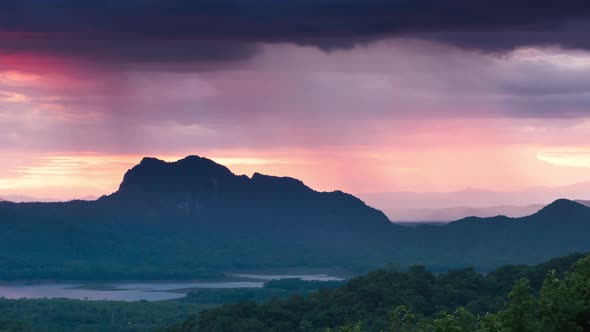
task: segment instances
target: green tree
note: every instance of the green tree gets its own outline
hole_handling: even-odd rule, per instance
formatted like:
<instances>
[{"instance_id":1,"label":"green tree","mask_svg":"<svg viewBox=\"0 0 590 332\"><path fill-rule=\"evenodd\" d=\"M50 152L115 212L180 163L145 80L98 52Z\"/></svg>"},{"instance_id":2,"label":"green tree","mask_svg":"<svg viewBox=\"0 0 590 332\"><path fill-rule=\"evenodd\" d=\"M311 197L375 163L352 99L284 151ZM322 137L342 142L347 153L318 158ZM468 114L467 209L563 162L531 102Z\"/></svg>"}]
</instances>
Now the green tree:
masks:
<instances>
[{"instance_id":1,"label":"green tree","mask_svg":"<svg viewBox=\"0 0 590 332\"><path fill-rule=\"evenodd\" d=\"M505 309L500 313L504 325L508 331L515 332L534 332L541 331L539 324L537 313L537 303L535 298L531 295L531 291L528 279L523 278L518 281L509 295L510 301Z\"/></svg>"},{"instance_id":2,"label":"green tree","mask_svg":"<svg viewBox=\"0 0 590 332\"><path fill-rule=\"evenodd\" d=\"M475 331L477 326L477 318L472 314L464 308L458 308L454 314L447 314L443 315L443 317L433 320L433 330L437 332L468 332Z\"/></svg>"},{"instance_id":3,"label":"green tree","mask_svg":"<svg viewBox=\"0 0 590 332\"><path fill-rule=\"evenodd\" d=\"M416 326L420 320L421 321L422 317L406 307L402 305L397 307L391 311L389 316L390 320L390 330L393 332L410 332L415 331Z\"/></svg>"}]
</instances>

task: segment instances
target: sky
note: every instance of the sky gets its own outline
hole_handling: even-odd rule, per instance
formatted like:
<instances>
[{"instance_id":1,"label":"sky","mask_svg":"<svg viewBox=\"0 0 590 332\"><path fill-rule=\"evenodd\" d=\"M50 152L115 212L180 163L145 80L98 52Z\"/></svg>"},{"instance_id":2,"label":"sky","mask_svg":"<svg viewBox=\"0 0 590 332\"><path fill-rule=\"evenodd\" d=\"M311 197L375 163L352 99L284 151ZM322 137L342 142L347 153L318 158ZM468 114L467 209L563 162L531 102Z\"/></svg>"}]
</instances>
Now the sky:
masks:
<instances>
[{"instance_id":1,"label":"sky","mask_svg":"<svg viewBox=\"0 0 590 332\"><path fill-rule=\"evenodd\" d=\"M474 188L505 191L534 187L556 187L590 181L590 38L590 5L585 1L568 0L546 4L542 1L392 0L117 0L5 0L0 3L0 196L15 194L63 199L107 194L116 190L125 171L148 155L171 161L190 155L200 155L224 164L236 173L250 175L255 172L296 177L317 190L343 190L356 194L400 191L443 192Z\"/></svg>"}]
</instances>

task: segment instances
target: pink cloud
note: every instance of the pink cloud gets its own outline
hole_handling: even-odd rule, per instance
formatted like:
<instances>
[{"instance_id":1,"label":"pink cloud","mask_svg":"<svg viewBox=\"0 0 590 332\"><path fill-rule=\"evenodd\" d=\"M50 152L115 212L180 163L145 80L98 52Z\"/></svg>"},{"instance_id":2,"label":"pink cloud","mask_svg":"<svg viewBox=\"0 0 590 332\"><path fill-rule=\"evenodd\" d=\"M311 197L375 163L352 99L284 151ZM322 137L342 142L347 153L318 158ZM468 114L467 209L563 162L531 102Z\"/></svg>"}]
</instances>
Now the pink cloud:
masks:
<instances>
[{"instance_id":1,"label":"pink cloud","mask_svg":"<svg viewBox=\"0 0 590 332\"><path fill-rule=\"evenodd\" d=\"M499 58L431 43L398 40L381 42L349 50L326 53L313 48L284 44L262 45L264 51L256 57L224 68L194 67L189 71L179 71L175 66L107 66L49 57L0 55L0 151L4 153L41 154L48 156L97 154L107 160L132 155L134 160L144 155L180 156L189 154L246 160L259 159L264 163L236 163L230 166L240 173L262 172L300 177L314 187L325 190L337 188L355 192L398 190L451 190L469 186L507 189L537 184L558 185L589 178L579 167L552 164L536 158L537 154L550 148L573 147L587 151L588 114L575 110L585 107L584 91L590 88L590 68L580 59L574 79L555 57L566 51L546 50L534 54L534 61L520 55ZM122 165L100 178L87 171L87 189L82 180L76 182L80 192L114 189L125 169ZM536 91L550 88L560 82L580 85L570 94L535 96ZM535 113L535 106L544 101L554 106L572 104L562 113L556 112L549 114L546 107ZM4 172L4 180L16 181L20 173ZM570 57L585 59L587 54L566 53ZM53 193L65 193L53 183ZM538 57L549 60L540 67ZM546 82L550 75L555 82Z\"/></svg>"}]
</instances>

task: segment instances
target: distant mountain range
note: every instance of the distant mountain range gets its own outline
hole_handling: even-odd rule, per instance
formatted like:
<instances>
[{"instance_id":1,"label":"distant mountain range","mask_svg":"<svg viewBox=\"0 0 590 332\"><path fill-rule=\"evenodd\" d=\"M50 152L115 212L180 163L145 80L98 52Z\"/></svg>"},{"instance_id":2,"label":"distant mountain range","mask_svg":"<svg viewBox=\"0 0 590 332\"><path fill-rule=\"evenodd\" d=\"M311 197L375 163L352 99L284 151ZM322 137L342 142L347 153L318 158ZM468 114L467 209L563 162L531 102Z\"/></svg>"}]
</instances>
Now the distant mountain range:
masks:
<instances>
[{"instance_id":1,"label":"distant mountain range","mask_svg":"<svg viewBox=\"0 0 590 332\"><path fill-rule=\"evenodd\" d=\"M23 195L17 195L5 194L0 197L0 201L8 201L18 203L44 202L57 202L64 201L63 199L49 198L45 197L45 198L36 197ZM99 197L89 195L78 198L81 200L95 200Z\"/></svg>"},{"instance_id":2,"label":"distant mountain range","mask_svg":"<svg viewBox=\"0 0 590 332\"><path fill-rule=\"evenodd\" d=\"M408 223L412 222L431 223L440 223L449 222L471 216L482 217L492 217L502 215L510 217L523 217L533 214L542 209L546 205L538 204L522 206L503 206L481 207L456 207L433 209L428 208L422 209L402 209L395 212L396 219L395 222ZM590 201L576 200L575 201L586 206L590 206Z\"/></svg>"},{"instance_id":3,"label":"distant mountain range","mask_svg":"<svg viewBox=\"0 0 590 332\"><path fill-rule=\"evenodd\" d=\"M590 231L590 208L574 201L558 200L527 217L466 218L441 226L404 227L393 223L380 211L369 206L354 196L341 192L316 192L296 179L255 174L251 177L235 175L225 167L205 158L191 156L173 163L147 158L126 173L118 190L97 200L48 203L0 203L0 279L173 279L218 276L227 271L282 268L346 269L350 272L363 272L393 261L402 265L422 263L435 270L472 266L487 270L508 263L534 263L552 257L579 251L590 251L590 242L586 238Z\"/></svg>"},{"instance_id":4,"label":"distant mountain range","mask_svg":"<svg viewBox=\"0 0 590 332\"><path fill-rule=\"evenodd\" d=\"M513 191L496 191L477 189L468 189L452 192L396 192L365 194L360 195L367 203L373 206L381 207L391 220L396 221L450 221L471 215L485 217L499 215L505 215L513 217L519 217L534 213L544 206L560 198L569 198L573 200L588 198L590 194L590 183L579 183L572 185L557 187L536 187Z\"/></svg>"},{"instance_id":5,"label":"distant mountain range","mask_svg":"<svg viewBox=\"0 0 590 332\"><path fill-rule=\"evenodd\" d=\"M500 215L505 215L511 217L521 217L533 214L545 206L538 204L524 206L503 206L481 207L474 207L464 206L444 208L434 209L430 208L416 209L401 209L391 213L395 218L395 222L449 222L471 216L484 217L492 217Z\"/></svg>"}]
</instances>

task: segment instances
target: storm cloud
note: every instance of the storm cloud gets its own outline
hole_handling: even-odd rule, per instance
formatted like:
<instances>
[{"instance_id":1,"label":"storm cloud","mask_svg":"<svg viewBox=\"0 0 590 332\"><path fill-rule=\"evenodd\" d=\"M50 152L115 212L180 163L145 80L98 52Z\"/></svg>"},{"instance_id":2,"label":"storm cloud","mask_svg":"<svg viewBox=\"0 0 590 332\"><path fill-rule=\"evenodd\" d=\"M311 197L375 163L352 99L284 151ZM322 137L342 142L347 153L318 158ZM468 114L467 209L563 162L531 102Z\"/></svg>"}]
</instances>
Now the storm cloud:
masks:
<instances>
[{"instance_id":1,"label":"storm cloud","mask_svg":"<svg viewBox=\"0 0 590 332\"><path fill-rule=\"evenodd\" d=\"M12 54L18 53L66 56L93 61L122 62L165 62L232 61L250 58L260 50L259 44L282 42L316 46L325 50L341 49L389 38L423 39L486 52L502 52L525 46L560 46L566 48L590 49L590 42L586 32L590 22L590 6L587 1L571 0L556 2L524 0L520 1L410 0L207 0L197 1L175 0L5 0L0 5L0 52Z\"/></svg>"}]
</instances>

